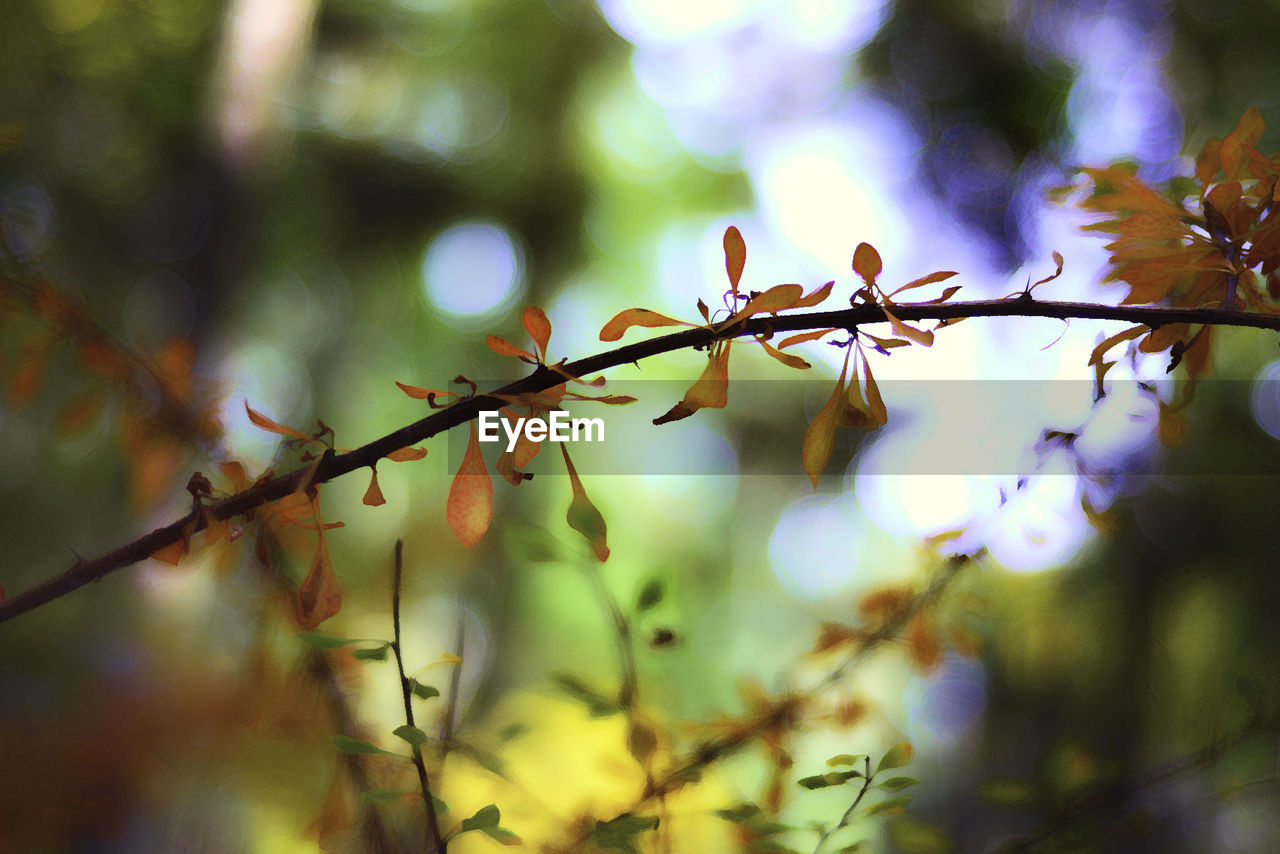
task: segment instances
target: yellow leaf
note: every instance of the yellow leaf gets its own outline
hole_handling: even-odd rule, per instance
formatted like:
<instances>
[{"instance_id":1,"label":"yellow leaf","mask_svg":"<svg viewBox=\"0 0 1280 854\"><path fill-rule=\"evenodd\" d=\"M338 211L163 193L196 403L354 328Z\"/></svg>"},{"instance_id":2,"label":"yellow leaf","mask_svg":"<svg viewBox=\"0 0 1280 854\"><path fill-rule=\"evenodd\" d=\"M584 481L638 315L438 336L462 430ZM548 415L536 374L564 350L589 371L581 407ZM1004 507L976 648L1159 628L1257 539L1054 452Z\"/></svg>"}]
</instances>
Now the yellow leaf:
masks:
<instances>
[{"instance_id":1,"label":"yellow leaf","mask_svg":"<svg viewBox=\"0 0 1280 854\"><path fill-rule=\"evenodd\" d=\"M461 465L453 480L447 502L446 515L448 522L461 543L467 547L472 547L481 539L491 523L494 507L492 481L482 458L476 423L472 421L470 427L470 436L467 450Z\"/></svg>"},{"instance_id":2,"label":"yellow leaf","mask_svg":"<svg viewBox=\"0 0 1280 854\"><path fill-rule=\"evenodd\" d=\"M691 326L696 324L679 321L658 313L642 308L632 308L620 312L605 325L601 331L599 337L601 341L615 341L620 340L625 331L633 326L637 326L649 328L680 325Z\"/></svg>"}]
</instances>

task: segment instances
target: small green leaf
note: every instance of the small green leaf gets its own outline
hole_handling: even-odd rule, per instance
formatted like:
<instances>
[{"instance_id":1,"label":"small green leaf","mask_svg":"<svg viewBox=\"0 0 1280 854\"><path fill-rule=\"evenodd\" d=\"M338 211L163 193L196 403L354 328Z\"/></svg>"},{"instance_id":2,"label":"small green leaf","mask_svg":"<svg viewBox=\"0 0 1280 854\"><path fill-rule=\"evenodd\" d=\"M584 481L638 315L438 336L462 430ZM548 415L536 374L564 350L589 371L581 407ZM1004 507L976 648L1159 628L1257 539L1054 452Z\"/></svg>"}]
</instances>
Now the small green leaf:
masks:
<instances>
[{"instance_id":1,"label":"small green leaf","mask_svg":"<svg viewBox=\"0 0 1280 854\"><path fill-rule=\"evenodd\" d=\"M516 739L525 734L531 729L527 723L517 722L506 726L500 731L499 736L500 740L504 742L508 742Z\"/></svg>"},{"instance_id":2,"label":"small green leaf","mask_svg":"<svg viewBox=\"0 0 1280 854\"><path fill-rule=\"evenodd\" d=\"M439 815L448 811L447 803L432 794L432 802L435 812Z\"/></svg>"},{"instance_id":3,"label":"small green leaf","mask_svg":"<svg viewBox=\"0 0 1280 854\"><path fill-rule=\"evenodd\" d=\"M428 699L440 696L439 690L432 686L424 684L415 679L411 680L411 690L414 695L421 699Z\"/></svg>"},{"instance_id":4,"label":"small green leaf","mask_svg":"<svg viewBox=\"0 0 1280 854\"><path fill-rule=\"evenodd\" d=\"M497 827L500 822L500 810L494 803L483 807L470 817L463 820L460 833L474 830L482 830Z\"/></svg>"},{"instance_id":5,"label":"small green leaf","mask_svg":"<svg viewBox=\"0 0 1280 854\"><path fill-rule=\"evenodd\" d=\"M827 760L827 764L832 767L847 766L851 766L859 762L864 759L868 758L866 754L859 754L855 755L845 754L840 754L831 757Z\"/></svg>"},{"instance_id":6,"label":"small green leaf","mask_svg":"<svg viewBox=\"0 0 1280 854\"><path fill-rule=\"evenodd\" d=\"M491 838L505 845L512 846L517 846L524 843L518 835L506 828L499 826L494 827L489 827L481 828L482 832Z\"/></svg>"},{"instance_id":7,"label":"small green leaf","mask_svg":"<svg viewBox=\"0 0 1280 854\"><path fill-rule=\"evenodd\" d=\"M617 703L596 690L574 675L565 673L557 673L552 677L558 686L572 697L585 705L592 717L607 717L619 711Z\"/></svg>"},{"instance_id":8,"label":"small green leaf","mask_svg":"<svg viewBox=\"0 0 1280 854\"><path fill-rule=\"evenodd\" d=\"M878 774L884 770L906 766L912 759L914 750L911 744L907 742L902 742L892 747L884 755L878 764L875 773Z\"/></svg>"},{"instance_id":9,"label":"small green leaf","mask_svg":"<svg viewBox=\"0 0 1280 854\"><path fill-rule=\"evenodd\" d=\"M352 656L359 660L370 661L384 661L388 658L389 644L384 644L378 647L367 649L363 648L352 650Z\"/></svg>"},{"instance_id":10,"label":"small green leaf","mask_svg":"<svg viewBox=\"0 0 1280 854\"><path fill-rule=\"evenodd\" d=\"M801 778L797 782L800 786L807 789L814 790L828 787L832 785L825 777L825 775L815 775Z\"/></svg>"},{"instance_id":11,"label":"small green leaf","mask_svg":"<svg viewBox=\"0 0 1280 854\"><path fill-rule=\"evenodd\" d=\"M399 737L410 744L416 746L420 746L428 741L428 737L425 732L414 726L402 725L393 730L393 734Z\"/></svg>"},{"instance_id":12,"label":"small green leaf","mask_svg":"<svg viewBox=\"0 0 1280 854\"><path fill-rule=\"evenodd\" d=\"M637 604L637 611L642 613L651 609L660 603L664 597L664 589L661 581L653 579L646 583L638 595Z\"/></svg>"},{"instance_id":13,"label":"small green leaf","mask_svg":"<svg viewBox=\"0 0 1280 854\"><path fill-rule=\"evenodd\" d=\"M724 820L736 823L741 823L749 820L761 814L761 808L755 804L749 803L742 803L732 807L723 809L717 810L715 814Z\"/></svg>"},{"instance_id":14,"label":"small green leaf","mask_svg":"<svg viewBox=\"0 0 1280 854\"><path fill-rule=\"evenodd\" d=\"M366 802L377 804L388 804L396 801L409 794L418 794L416 790L408 789L374 789L363 792L360 798Z\"/></svg>"},{"instance_id":15,"label":"small green leaf","mask_svg":"<svg viewBox=\"0 0 1280 854\"><path fill-rule=\"evenodd\" d=\"M903 790L917 784L919 780L915 778L903 776L894 777L877 784L877 788L894 792Z\"/></svg>"},{"instance_id":16,"label":"small green leaf","mask_svg":"<svg viewBox=\"0 0 1280 854\"><path fill-rule=\"evenodd\" d=\"M950 854L954 848L947 836L939 828L913 818L905 817L891 820L887 826L888 834L895 847L906 854Z\"/></svg>"},{"instance_id":17,"label":"small green leaf","mask_svg":"<svg viewBox=\"0 0 1280 854\"><path fill-rule=\"evenodd\" d=\"M353 642L352 640L328 635L321 632L308 631L296 634L296 637L316 649L331 649L344 646Z\"/></svg>"},{"instance_id":18,"label":"small green leaf","mask_svg":"<svg viewBox=\"0 0 1280 854\"><path fill-rule=\"evenodd\" d=\"M865 839L841 848L838 854L866 854L871 848Z\"/></svg>"},{"instance_id":19,"label":"small green leaf","mask_svg":"<svg viewBox=\"0 0 1280 854\"><path fill-rule=\"evenodd\" d=\"M331 739L334 746L341 752L351 754L375 754L400 755L383 749L371 743L341 735L334 735Z\"/></svg>"},{"instance_id":20,"label":"small green leaf","mask_svg":"<svg viewBox=\"0 0 1280 854\"><path fill-rule=\"evenodd\" d=\"M638 854L635 837L641 833L658 828L659 820L657 816L639 816L625 813L607 822L597 822L590 832L589 838L597 848L621 850L627 854Z\"/></svg>"},{"instance_id":21,"label":"small green leaf","mask_svg":"<svg viewBox=\"0 0 1280 854\"><path fill-rule=\"evenodd\" d=\"M866 808L863 812L864 817L884 813L899 812L905 809L912 799L910 795L900 795L880 801Z\"/></svg>"},{"instance_id":22,"label":"small green leaf","mask_svg":"<svg viewBox=\"0 0 1280 854\"><path fill-rule=\"evenodd\" d=\"M1038 786L1031 780L1009 777L994 777L981 782L977 789L978 797L983 801L994 806L1009 808L1017 808L1032 805L1039 800Z\"/></svg>"}]
</instances>

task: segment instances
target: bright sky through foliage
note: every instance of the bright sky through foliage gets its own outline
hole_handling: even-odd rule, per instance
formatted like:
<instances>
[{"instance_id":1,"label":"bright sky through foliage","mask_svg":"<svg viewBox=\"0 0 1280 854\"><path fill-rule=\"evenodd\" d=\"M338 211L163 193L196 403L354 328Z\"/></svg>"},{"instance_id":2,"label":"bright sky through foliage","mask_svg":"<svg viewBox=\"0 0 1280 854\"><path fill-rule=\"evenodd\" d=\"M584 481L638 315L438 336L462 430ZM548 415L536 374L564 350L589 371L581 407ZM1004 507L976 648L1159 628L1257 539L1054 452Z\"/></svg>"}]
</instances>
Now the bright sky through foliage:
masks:
<instances>
[{"instance_id":1,"label":"bright sky through foliage","mask_svg":"<svg viewBox=\"0 0 1280 854\"><path fill-rule=\"evenodd\" d=\"M479 315L491 316L510 305L523 280L523 253L508 231L495 223L483 222L465 222L452 227L432 239L425 252L422 264L423 289L431 304L448 315L464 318Z\"/></svg>"},{"instance_id":2,"label":"bright sky through foliage","mask_svg":"<svg viewBox=\"0 0 1280 854\"><path fill-rule=\"evenodd\" d=\"M774 5L738 0L690 4L604 0L600 6L613 27L636 46L632 68L643 90L664 109L673 132L693 155L740 161L756 192L757 215L746 212L733 221L746 229L753 252L746 276L754 288L772 284L771 271L786 264L822 277L847 277L851 248L864 239L879 248L888 270L905 281L926 271L919 266L928 256L952 258L968 297L998 297L1024 286L1023 275L1045 276L1037 267L1006 281L984 248L985 239L956 224L918 178L920 140L892 105L866 99L848 80L847 52L828 62L828 51L852 51L874 37L886 13L880 3L797 2ZM1049 505L1031 519L1026 510L1000 506L1001 477L925 475L907 478L890 474L913 470L911 442L925 441L915 417L898 418L857 464L886 474L857 489L868 516L904 538L928 535L950 526L1002 519L998 548L1009 567L1028 571L1062 564L1088 539L1073 473L1063 473L1037 492ZM1031 28L1071 34L1059 43L1044 45L1082 70L1068 105L1076 147L1067 157L1080 163L1126 154L1161 162L1178 152L1181 122L1161 84L1165 22L1144 37L1150 23L1116 14L1061 20L1058 12L1036 11ZM1088 332L1028 322L1013 329L992 323L949 331L941 337L948 354L942 365L932 352L899 351L875 365L882 378L970 379L978 376L1064 378L1063 366L1096 344ZM1090 401L1071 407L1063 390L1023 404L1017 413L999 414L1001 393L993 388L987 400L976 390L964 413L967 425L938 424L940 404L927 399L896 403L956 441L1030 449L1044 420L1084 418ZM1104 256L1096 240L1079 234L1080 216L1043 206L1043 182L1030 181L1022 214L1024 231L1047 264L1050 251L1070 249L1070 273L1054 296L1088 298L1068 289L1095 281ZM660 308L676 311L687 297L691 267L713 282L716 274L701 258L717 259L707 247L723 230L717 219L698 240L689 240L687 223L664 233L658 252L664 295ZM840 556L823 553L774 567L785 586L803 596L837 583L829 568ZM1124 423L1103 431L1129 455L1141 416L1118 404L1099 412L1099 428L1107 428L1108 413L1124 411ZM960 141L952 156L972 159L974 181L981 173L982 147ZM841 353L815 345L805 353L835 369ZM774 539L799 522L785 513ZM898 432L915 419L914 440ZM837 539L816 537L829 550ZM969 175L961 161L951 173ZM800 579L801 566L818 574ZM1065 332L1054 348L1040 349Z\"/></svg>"}]
</instances>

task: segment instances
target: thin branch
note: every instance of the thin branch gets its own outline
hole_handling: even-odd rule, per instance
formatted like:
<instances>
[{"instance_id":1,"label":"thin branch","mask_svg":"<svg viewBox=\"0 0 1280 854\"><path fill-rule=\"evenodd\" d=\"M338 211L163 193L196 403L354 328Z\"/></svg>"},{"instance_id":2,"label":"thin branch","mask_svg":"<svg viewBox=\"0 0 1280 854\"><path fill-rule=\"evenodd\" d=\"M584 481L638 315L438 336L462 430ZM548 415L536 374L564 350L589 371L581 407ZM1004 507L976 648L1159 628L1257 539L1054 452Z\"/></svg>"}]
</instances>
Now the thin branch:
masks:
<instances>
[{"instance_id":1,"label":"thin branch","mask_svg":"<svg viewBox=\"0 0 1280 854\"><path fill-rule=\"evenodd\" d=\"M1136 780L1120 782L1099 791L1087 792L1047 818L1041 827L1028 835L1009 840L994 850L994 854L1024 854L1035 850L1065 830L1069 829L1092 817L1123 809L1128 798L1194 771L1215 767L1228 751L1264 734L1274 733L1280 723L1277 718L1261 718L1228 739L1219 740L1164 767L1150 771Z\"/></svg>"},{"instance_id":2,"label":"thin branch","mask_svg":"<svg viewBox=\"0 0 1280 854\"><path fill-rule=\"evenodd\" d=\"M401 686L406 722L411 727L416 726L412 706L412 686L404 668L401 643L400 601L401 597L403 539L396 541L394 552L394 568L392 598L393 630L393 641L391 645L395 658ZM420 744L412 743L413 761L417 771L427 815L426 838L426 851L444 854L447 850L447 842L442 835Z\"/></svg>"},{"instance_id":3,"label":"thin branch","mask_svg":"<svg viewBox=\"0 0 1280 854\"><path fill-rule=\"evenodd\" d=\"M670 794L698 775L707 767L738 752L764 733L787 724L796 707L796 702L779 703L772 712L755 721L753 726L699 745L690 757L674 765L647 787L645 792L627 811L635 812L653 798ZM901 610L875 630L859 638L854 648L829 674L802 698L806 701L813 700L838 684L851 667L871 653L880 644L894 640L916 614L936 600L956 576L957 571L972 560L971 556L960 554L949 557L946 564L923 593L913 599L909 606Z\"/></svg>"},{"instance_id":4,"label":"thin branch","mask_svg":"<svg viewBox=\"0 0 1280 854\"><path fill-rule=\"evenodd\" d=\"M863 782L859 791L852 803L846 810L837 824L831 828L823 831L814 848L813 854L820 854L823 848L833 835L848 826L857 808L871 787L874 775L871 771L870 762L870 757L864 757L864 764L865 772L863 776Z\"/></svg>"},{"instance_id":5,"label":"thin branch","mask_svg":"<svg viewBox=\"0 0 1280 854\"><path fill-rule=\"evenodd\" d=\"M440 758L442 763L450 749L454 735L463 661L466 620L465 606L459 602L455 641L453 653L457 658L450 677L449 691L440 733Z\"/></svg>"},{"instance_id":6,"label":"thin branch","mask_svg":"<svg viewBox=\"0 0 1280 854\"><path fill-rule=\"evenodd\" d=\"M565 382L561 373L541 365L532 374L488 394L465 397L453 405L351 451L326 457L314 470L308 465L206 506L206 514L196 512L93 560L78 562L64 573L0 602L0 623L41 606L186 538L205 527L209 518L228 519L289 495L305 484L318 485L361 468L368 468L387 455L448 430L506 404L496 396L538 392ZM939 320L979 317L1037 317L1115 320L1157 327L1173 323L1280 330L1280 315L1258 314L1218 308L1179 308L1152 306L1113 306L1086 303L1038 301L1023 293L1016 298L942 304L897 306L894 313L902 321ZM568 374L583 376L661 354L692 348L705 348L714 341L761 334L824 328L851 328L887 321L879 305L859 304L848 309L753 318L726 327L694 328L627 345L561 366Z\"/></svg>"}]
</instances>

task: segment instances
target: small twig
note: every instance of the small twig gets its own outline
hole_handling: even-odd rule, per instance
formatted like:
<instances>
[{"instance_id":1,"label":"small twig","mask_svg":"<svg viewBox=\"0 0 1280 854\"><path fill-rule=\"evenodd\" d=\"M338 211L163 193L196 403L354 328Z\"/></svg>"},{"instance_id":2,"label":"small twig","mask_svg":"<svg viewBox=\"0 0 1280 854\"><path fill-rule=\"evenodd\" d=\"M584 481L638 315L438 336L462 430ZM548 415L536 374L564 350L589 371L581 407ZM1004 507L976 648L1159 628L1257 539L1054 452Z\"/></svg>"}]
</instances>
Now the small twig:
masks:
<instances>
[{"instance_id":1,"label":"small twig","mask_svg":"<svg viewBox=\"0 0 1280 854\"><path fill-rule=\"evenodd\" d=\"M851 652L822 681L803 696L780 703L767 714L754 721L752 726L699 745L688 758L674 764L655 779L650 780L641 796L622 815L637 812L652 800L659 799L675 791L708 767L739 752L764 733L790 724L797 707L820 696L840 682L854 664L860 661L880 644L894 640L911 619L923 608L937 599L955 577L959 569L973 559L967 555L952 555L925 591L915 598L912 603L874 631L862 637Z\"/></svg>"},{"instance_id":2,"label":"small twig","mask_svg":"<svg viewBox=\"0 0 1280 854\"><path fill-rule=\"evenodd\" d=\"M595 566L584 566L585 572L596 596L610 616L619 659L620 681L618 705L629 718L636 705L638 690L638 679L632 633L629 622Z\"/></svg>"},{"instance_id":3,"label":"small twig","mask_svg":"<svg viewBox=\"0 0 1280 854\"><path fill-rule=\"evenodd\" d=\"M1121 795L1131 796L1198 769L1206 769L1215 766L1227 751L1263 734L1276 731L1280 720L1269 718L1256 721L1230 739L1217 741L1163 768L1151 771L1135 781L1113 785L1101 791L1089 793L1049 816L1041 827L1030 834L1010 840L994 850L994 854L1018 854L1035 850L1063 831L1094 815L1123 807Z\"/></svg>"},{"instance_id":4,"label":"small twig","mask_svg":"<svg viewBox=\"0 0 1280 854\"><path fill-rule=\"evenodd\" d=\"M815 846L812 854L819 854L829 839L836 833L848 826L857 808L869 790L874 776L871 771L870 764L870 757L866 756L864 760L864 779L858 794L836 825L822 833Z\"/></svg>"},{"instance_id":5,"label":"small twig","mask_svg":"<svg viewBox=\"0 0 1280 854\"><path fill-rule=\"evenodd\" d=\"M411 682L404 668L401 644L400 602L401 596L403 539L396 541L394 552L394 567L392 596L393 640L391 645L395 658L402 691L406 722L411 727L415 726L412 704L412 693ZM446 854L447 842L442 835L432 793L430 787L424 759L420 744L411 744L414 764L417 770L422 795L427 812L426 851Z\"/></svg>"},{"instance_id":6,"label":"small twig","mask_svg":"<svg viewBox=\"0 0 1280 854\"><path fill-rule=\"evenodd\" d=\"M449 691L441 725L440 742L440 758L442 762L451 748L455 727L456 711L458 702L463 661L466 618L465 607L459 602L459 607L454 649L453 653L459 660L455 663L450 678Z\"/></svg>"}]
</instances>

